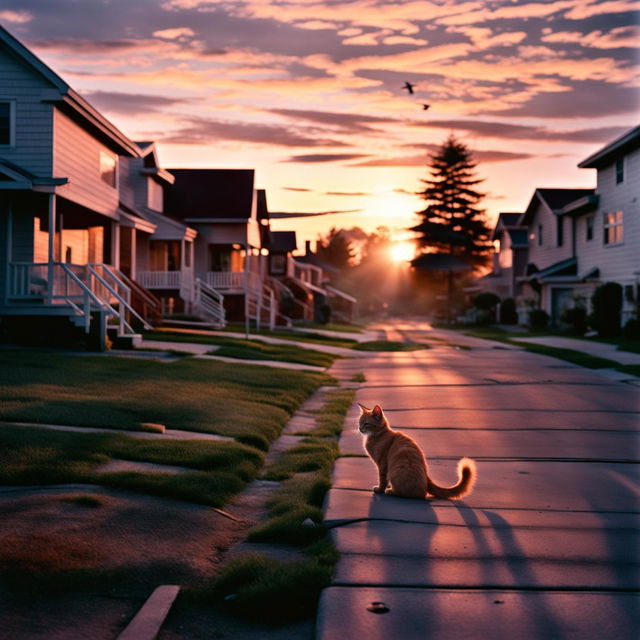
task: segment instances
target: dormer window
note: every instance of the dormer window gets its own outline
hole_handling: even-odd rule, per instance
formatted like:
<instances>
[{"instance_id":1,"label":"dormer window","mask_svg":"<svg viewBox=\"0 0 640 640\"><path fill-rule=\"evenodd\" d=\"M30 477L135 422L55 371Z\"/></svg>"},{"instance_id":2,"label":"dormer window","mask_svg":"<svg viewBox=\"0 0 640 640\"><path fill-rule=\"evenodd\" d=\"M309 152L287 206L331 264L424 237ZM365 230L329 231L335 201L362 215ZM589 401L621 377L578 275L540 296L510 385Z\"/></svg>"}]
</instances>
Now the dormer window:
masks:
<instances>
[{"instance_id":1,"label":"dormer window","mask_svg":"<svg viewBox=\"0 0 640 640\"><path fill-rule=\"evenodd\" d=\"M0 146L14 146L15 142L15 103L8 101L0 101Z\"/></svg>"}]
</instances>

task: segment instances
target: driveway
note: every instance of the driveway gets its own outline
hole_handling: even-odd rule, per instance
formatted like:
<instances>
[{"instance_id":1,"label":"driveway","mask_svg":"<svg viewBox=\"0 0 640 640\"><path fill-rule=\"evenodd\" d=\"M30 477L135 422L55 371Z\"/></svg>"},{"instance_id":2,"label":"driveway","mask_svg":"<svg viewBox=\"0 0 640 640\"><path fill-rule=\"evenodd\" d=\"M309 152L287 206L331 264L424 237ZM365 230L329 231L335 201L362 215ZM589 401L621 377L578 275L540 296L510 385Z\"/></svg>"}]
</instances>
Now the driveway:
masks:
<instances>
[{"instance_id":1,"label":"driveway","mask_svg":"<svg viewBox=\"0 0 640 640\"><path fill-rule=\"evenodd\" d=\"M369 407L379 402L393 425L416 439L425 451L431 476L440 484L454 484L457 459L465 455L477 459L479 478L473 493L460 502L409 500L371 494L377 479L374 464L363 455L361 436L356 431L358 409L351 410L340 443L345 456L336 463L333 486L325 504L326 520L341 556L332 584L322 595L317 625L317 640L357 637L411 640L531 638L632 639L639 633L638 510L639 503L638 440L640 405L637 388L560 360L478 339L464 344L469 350L449 345L441 337L430 350L388 354L371 354L365 359L337 361L330 372L341 376L362 371L366 377L356 399ZM390 323L382 330L415 341L439 335L420 323Z\"/></svg>"}]
</instances>

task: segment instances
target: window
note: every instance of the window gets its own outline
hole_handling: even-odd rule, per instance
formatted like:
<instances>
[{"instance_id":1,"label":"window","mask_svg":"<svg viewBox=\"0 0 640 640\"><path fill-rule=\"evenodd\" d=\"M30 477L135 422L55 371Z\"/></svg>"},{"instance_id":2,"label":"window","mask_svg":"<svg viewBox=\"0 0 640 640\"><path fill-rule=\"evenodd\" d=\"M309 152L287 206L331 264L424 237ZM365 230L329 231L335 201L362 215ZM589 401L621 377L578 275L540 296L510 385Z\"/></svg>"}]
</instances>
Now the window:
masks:
<instances>
[{"instance_id":1,"label":"window","mask_svg":"<svg viewBox=\"0 0 640 640\"><path fill-rule=\"evenodd\" d=\"M557 216L556 221L556 230L557 246L559 247L563 245L563 239L564 241L563 232L564 218L561 216Z\"/></svg>"},{"instance_id":2,"label":"window","mask_svg":"<svg viewBox=\"0 0 640 640\"><path fill-rule=\"evenodd\" d=\"M586 241L591 241L594 237L594 228L595 216L591 215L591 216L586 217L585 221L586 223Z\"/></svg>"},{"instance_id":3,"label":"window","mask_svg":"<svg viewBox=\"0 0 640 640\"><path fill-rule=\"evenodd\" d=\"M624 180L624 157L621 157L616 160L615 166L616 184L621 184Z\"/></svg>"},{"instance_id":4,"label":"window","mask_svg":"<svg viewBox=\"0 0 640 640\"><path fill-rule=\"evenodd\" d=\"M543 225L538 225L538 246L542 246L543 244Z\"/></svg>"},{"instance_id":5,"label":"window","mask_svg":"<svg viewBox=\"0 0 640 640\"><path fill-rule=\"evenodd\" d=\"M110 186L115 188L117 183L116 181L117 157L113 155L101 150L99 159L100 163L99 167L101 180Z\"/></svg>"},{"instance_id":6,"label":"window","mask_svg":"<svg viewBox=\"0 0 640 640\"><path fill-rule=\"evenodd\" d=\"M163 211L163 187L150 177L147 184L148 188L147 199L147 207L156 211Z\"/></svg>"},{"instance_id":7,"label":"window","mask_svg":"<svg viewBox=\"0 0 640 640\"><path fill-rule=\"evenodd\" d=\"M608 213L604 215L604 245L610 245L622 243L623 239L623 211L617 211L612 213Z\"/></svg>"},{"instance_id":8,"label":"window","mask_svg":"<svg viewBox=\"0 0 640 640\"><path fill-rule=\"evenodd\" d=\"M0 102L0 146L12 146L15 144L14 137L14 126L15 122L14 103L6 101L4 102Z\"/></svg>"}]
</instances>

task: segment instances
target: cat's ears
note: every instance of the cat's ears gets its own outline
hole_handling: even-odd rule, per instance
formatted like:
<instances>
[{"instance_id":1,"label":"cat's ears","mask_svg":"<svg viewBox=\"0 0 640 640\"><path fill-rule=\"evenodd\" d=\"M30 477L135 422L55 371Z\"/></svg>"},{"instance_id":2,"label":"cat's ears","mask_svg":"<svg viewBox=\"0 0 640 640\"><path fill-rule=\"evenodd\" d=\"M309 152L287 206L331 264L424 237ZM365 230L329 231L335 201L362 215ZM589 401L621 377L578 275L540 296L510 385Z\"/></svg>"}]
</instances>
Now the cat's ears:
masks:
<instances>
[{"instance_id":1,"label":"cat's ears","mask_svg":"<svg viewBox=\"0 0 640 640\"><path fill-rule=\"evenodd\" d=\"M372 411L360 403L358 401L357 403L360 408L362 414Z\"/></svg>"},{"instance_id":2,"label":"cat's ears","mask_svg":"<svg viewBox=\"0 0 640 640\"><path fill-rule=\"evenodd\" d=\"M368 413L372 413L373 417L378 420L382 420L383 413L382 409L379 404L374 406L373 410L370 409L358 402L357 403L361 410L361 414Z\"/></svg>"}]
</instances>

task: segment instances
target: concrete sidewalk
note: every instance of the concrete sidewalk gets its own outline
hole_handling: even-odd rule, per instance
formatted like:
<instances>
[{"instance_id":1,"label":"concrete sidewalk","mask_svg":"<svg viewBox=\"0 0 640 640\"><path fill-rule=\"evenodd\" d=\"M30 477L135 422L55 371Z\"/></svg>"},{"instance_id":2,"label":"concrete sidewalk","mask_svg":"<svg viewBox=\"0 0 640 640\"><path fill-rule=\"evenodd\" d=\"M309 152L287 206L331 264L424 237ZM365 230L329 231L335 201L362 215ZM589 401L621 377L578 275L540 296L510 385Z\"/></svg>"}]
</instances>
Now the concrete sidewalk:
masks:
<instances>
[{"instance_id":1,"label":"concrete sidewalk","mask_svg":"<svg viewBox=\"0 0 640 640\"><path fill-rule=\"evenodd\" d=\"M349 457L339 458L325 506L325 518L341 556L331 586L322 593L317 624L317 640L337 640L352 637L412 640L573 638L630 640L640 633L640 567L638 562L640 485L638 446L640 400L635 387L599 376L593 371L519 349L501 349L489 341L478 341L470 352L436 344L428 351L371 355L365 360L336 362L329 372L343 376L357 368L367 376L356 397L365 405L381 404L393 426L412 436L425 451L431 476L440 484L453 484L457 459L465 455L478 461L478 482L473 493L460 502L411 500L371 494L377 478L374 464L364 454L357 426L358 408L351 410L339 445ZM390 323L387 329L417 339L426 326Z\"/></svg>"}]
</instances>

